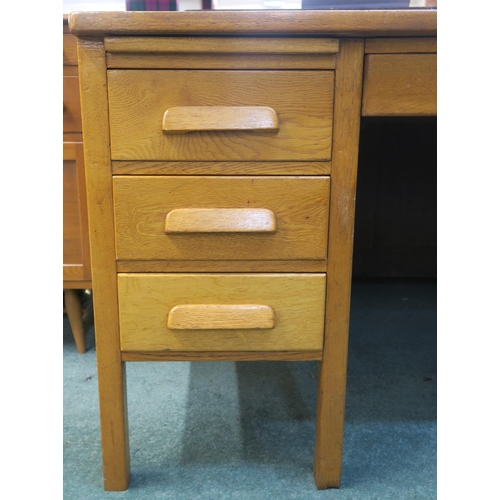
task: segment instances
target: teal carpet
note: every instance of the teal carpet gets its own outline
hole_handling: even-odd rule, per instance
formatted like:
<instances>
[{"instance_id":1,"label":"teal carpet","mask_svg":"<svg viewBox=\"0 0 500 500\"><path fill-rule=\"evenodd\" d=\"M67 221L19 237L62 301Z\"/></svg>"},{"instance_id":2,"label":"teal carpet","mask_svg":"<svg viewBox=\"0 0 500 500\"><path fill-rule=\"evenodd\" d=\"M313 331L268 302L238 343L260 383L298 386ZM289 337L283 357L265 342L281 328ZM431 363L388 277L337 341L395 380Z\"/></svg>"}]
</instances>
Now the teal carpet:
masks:
<instances>
[{"instance_id":1,"label":"teal carpet","mask_svg":"<svg viewBox=\"0 0 500 500\"><path fill-rule=\"evenodd\" d=\"M250 499L254 500L281 499L395 500L414 499L430 500L436 498L436 280L366 280L353 283L342 487L317 492L312 474L314 447L317 362L127 363L127 377L132 477L127 492L104 492L102 479L95 353L93 329L87 331L87 354L78 354L73 342L68 321L64 316L64 496L67 500L120 499L211 499Z\"/></svg>"}]
</instances>

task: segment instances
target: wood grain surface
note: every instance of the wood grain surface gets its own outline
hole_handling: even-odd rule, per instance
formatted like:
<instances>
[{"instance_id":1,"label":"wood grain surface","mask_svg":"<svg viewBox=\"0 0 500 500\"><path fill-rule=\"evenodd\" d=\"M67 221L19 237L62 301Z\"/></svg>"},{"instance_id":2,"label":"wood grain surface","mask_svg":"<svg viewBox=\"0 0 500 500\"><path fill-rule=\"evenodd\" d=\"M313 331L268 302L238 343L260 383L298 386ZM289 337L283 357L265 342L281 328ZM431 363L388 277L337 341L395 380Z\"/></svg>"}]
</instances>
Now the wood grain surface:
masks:
<instances>
[{"instance_id":1,"label":"wood grain surface","mask_svg":"<svg viewBox=\"0 0 500 500\"><path fill-rule=\"evenodd\" d=\"M270 107L258 106L174 106L166 110L163 117L162 129L165 134L177 134L204 131L232 131L236 130L277 132L279 128L279 120L276 111Z\"/></svg>"},{"instance_id":2,"label":"wood grain surface","mask_svg":"<svg viewBox=\"0 0 500 500\"><path fill-rule=\"evenodd\" d=\"M66 282L78 280L91 280L90 254L88 228L87 205L83 145L80 141L70 143L63 143L63 265L63 280ZM65 287L69 289L69 285L65 282Z\"/></svg>"},{"instance_id":3,"label":"wood grain surface","mask_svg":"<svg viewBox=\"0 0 500 500\"><path fill-rule=\"evenodd\" d=\"M335 54L253 54L249 53L241 54L228 53L222 54L184 54L170 53L166 54L148 53L107 53L107 67L111 69L215 69L279 70L292 69L315 70L331 70L335 68L336 62Z\"/></svg>"},{"instance_id":4,"label":"wood grain surface","mask_svg":"<svg viewBox=\"0 0 500 500\"><path fill-rule=\"evenodd\" d=\"M89 35L132 35L137 34L154 35L238 35L253 34L262 36L268 34L274 35L347 36L357 37L370 36L435 36L437 32L437 11L430 9L389 10L315 10L291 11L237 11L159 12L83 12L69 14L69 28L74 34Z\"/></svg>"},{"instance_id":5,"label":"wood grain surface","mask_svg":"<svg viewBox=\"0 0 500 500\"><path fill-rule=\"evenodd\" d=\"M63 133L72 132L81 132L82 128L79 88L79 81L78 76L63 76Z\"/></svg>"},{"instance_id":6,"label":"wood grain surface","mask_svg":"<svg viewBox=\"0 0 500 500\"><path fill-rule=\"evenodd\" d=\"M323 343L325 274L118 274L121 344L123 351L308 351L321 350ZM234 304L238 305L251 304L267 305L274 310L276 323L274 329L198 330L173 331L167 327L167 315L172 308L184 304Z\"/></svg>"},{"instance_id":7,"label":"wood grain surface","mask_svg":"<svg viewBox=\"0 0 500 500\"><path fill-rule=\"evenodd\" d=\"M134 161L112 161L113 174L118 175L212 175L328 175L331 170L331 162L205 162L201 161L185 162L158 162L152 161L148 162Z\"/></svg>"},{"instance_id":8,"label":"wood grain surface","mask_svg":"<svg viewBox=\"0 0 500 500\"><path fill-rule=\"evenodd\" d=\"M66 264L82 264L83 260L82 249L80 212L78 182L78 174L76 160L63 161L63 262Z\"/></svg>"},{"instance_id":9,"label":"wood grain surface","mask_svg":"<svg viewBox=\"0 0 500 500\"><path fill-rule=\"evenodd\" d=\"M362 86L364 40L351 39L341 41L336 84L336 101L334 113L334 124L335 134L331 183L326 305L325 332L323 359L319 367L314 475L317 488L339 487L341 478L345 399L351 287L355 200L359 141Z\"/></svg>"},{"instance_id":10,"label":"wood grain surface","mask_svg":"<svg viewBox=\"0 0 500 500\"><path fill-rule=\"evenodd\" d=\"M249 53L241 54L230 53L220 54L187 54L169 53L165 54L149 53L107 53L107 67L113 69L215 69L282 70L288 69L331 70L335 68L336 62L335 54L253 54Z\"/></svg>"},{"instance_id":11,"label":"wood grain surface","mask_svg":"<svg viewBox=\"0 0 500 500\"><path fill-rule=\"evenodd\" d=\"M334 71L256 71L108 70L112 159L117 160L170 160L183 161L194 160L279 161L330 160L331 154ZM178 135L165 135L162 130L162 121L165 110L175 106L261 106L273 108L279 117L279 131L274 133L245 131L196 132Z\"/></svg>"},{"instance_id":12,"label":"wood grain surface","mask_svg":"<svg viewBox=\"0 0 500 500\"><path fill-rule=\"evenodd\" d=\"M114 491L127 490L130 478L129 449L125 365L121 360L120 350L116 268L114 244L114 229L111 174L111 162L109 150L109 131L105 55L103 40L91 38L78 38L78 53L80 73L80 89L84 142L86 179L87 183L89 231L91 250L95 334L99 397L103 468L105 489Z\"/></svg>"},{"instance_id":13,"label":"wood grain surface","mask_svg":"<svg viewBox=\"0 0 500 500\"><path fill-rule=\"evenodd\" d=\"M77 45L77 39L74 35L70 34L63 34L63 65L68 66L78 66Z\"/></svg>"},{"instance_id":14,"label":"wood grain surface","mask_svg":"<svg viewBox=\"0 0 500 500\"><path fill-rule=\"evenodd\" d=\"M167 214L165 222L165 233L276 233L276 216L271 210L265 209L252 209L240 208L236 209L202 208L190 208L186 209L175 209Z\"/></svg>"},{"instance_id":15,"label":"wood grain surface","mask_svg":"<svg viewBox=\"0 0 500 500\"><path fill-rule=\"evenodd\" d=\"M168 313L167 328L174 330L212 330L227 329L231 330L250 329L271 329L275 327L275 313L272 307L260 304L246 304L242 305L234 304L227 305L221 304L183 304L174 306Z\"/></svg>"},{"instance_id":16,"label":"wood grain surface","mask_svg":"<svg viewBox=\"0 0 500 500\"><path fill-rule=\"evenodd\" d=\"M225 37L142 37L106 37L104 41L106 51L112 53L179 53L183 54L204 53L225 54L223 53L252 54L330 54L338 52L339 46L339 40L330 38L302 38L304 39L255 37L249 38Z\"/></svg>"},{"instance_id":17,"label":"wood grain surface","mask_svg":"<svg viewBox=\"0 0 500 500\"><path fill-rule=\"evenodd\" d=\"M437 114L437 54L373 54L365 57L363 103L362 112L363 116L428 116Z\"/></svg>"},{"instance_id":18,"label":"wood grain surface","mask_svg":"<svg viewBox=\"0 0 500 500\"><path fill-rule=\"evenodd\" d=\"M404 38L369 38L365 40L365 54L390 53L433 53L437 52L437 38L433 37L406 37Z\"/></svg>"},{"instance_id":19,"label":"wood grain surface","mask_svg":"<svg viewBox=\"0 0 500 500\"><path fill-rule=\"evenodd\" d=\"M326 258L326 245L328 218L328 199L329 177L197 177L113 176L116 228L116 256L121 260L242 260L320 259ZM277 223L276 234L165 234L165 217L171 210L186 208L221 209L251 208L271 210L275 215Z\"/></svg>"},{"instance_id":20,"label":"wood grain surface","mask_svg":"<svg viewBox=\"0 0 500 500\"><path fill-rule=\"evenodd\" d=\"M322 359L322 351L240 351L236 352L230 351L221 352L213 351L204 351L200 352L194 351L170 351L166 352L144 351L141 352L133 351L122 352L122 360L125 361L318 361Z\"/></svg>"},{"instance_id":21,"label":"wood grain surface","mask_svg":"<svg viewBox=\"0 0 500 500\"><path fill-rule=\"evenodd\" d=\"M186 272L267 272L300 272L305 273L326 272L327 264L326 258L322 260L256 260L232 261L226 260L218 261L176 260L178 261L156 260L119 260L116 264L118 272L137 272L141 273L146 272L165 272L169 273Z\"/></svg>"}]
</instances>

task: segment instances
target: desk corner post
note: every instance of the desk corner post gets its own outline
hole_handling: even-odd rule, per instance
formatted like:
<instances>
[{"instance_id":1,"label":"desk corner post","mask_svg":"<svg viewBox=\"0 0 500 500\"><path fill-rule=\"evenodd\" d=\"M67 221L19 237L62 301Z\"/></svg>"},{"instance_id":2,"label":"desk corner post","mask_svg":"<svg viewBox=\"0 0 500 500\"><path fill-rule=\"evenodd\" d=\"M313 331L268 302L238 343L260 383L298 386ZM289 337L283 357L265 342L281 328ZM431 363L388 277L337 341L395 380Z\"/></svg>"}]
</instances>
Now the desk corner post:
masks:
<instances>
[{"instance_id":1,"label":"desk corner post","mask_svg":"<svg viewBox=\"0 0 500 500\"><path fill-rule=\"evenodd\" d=\"M319 370L314 475L317 488L322 489L340 486L342 466L342 455L349 320L355 200L361 109L364 47L364 39L343 39L340 44L336 68L331 186L330 201L329 256L328 260L325 329L323 359L320 363Z\"/></svg>"},{"instance_id":2,"label":"desk corner post","mask_svg":"<svg viewBox=\"0 0 500 500\"><path fill-rule=\"evenodd\" d=\"M88 218L93 287L94 318L101 427L102 450L105 491L122 491L128 488L130 477L128 425L126 396L125 364L121 359L118 319L117 278L115 255L111 160L110 152L106 60L103 38L78 37L78 55L84 148L85 174L88 191Z\"/></svg>"}]
</instances>

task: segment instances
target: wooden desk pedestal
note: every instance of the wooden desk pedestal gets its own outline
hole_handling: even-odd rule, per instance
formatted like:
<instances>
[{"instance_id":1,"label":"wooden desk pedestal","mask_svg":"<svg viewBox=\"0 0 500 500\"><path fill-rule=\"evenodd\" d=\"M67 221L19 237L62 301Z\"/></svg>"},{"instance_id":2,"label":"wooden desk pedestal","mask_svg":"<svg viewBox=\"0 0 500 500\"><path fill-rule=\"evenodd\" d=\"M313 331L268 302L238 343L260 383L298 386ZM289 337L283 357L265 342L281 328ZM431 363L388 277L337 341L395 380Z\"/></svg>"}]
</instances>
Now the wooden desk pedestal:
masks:
<instances>
[{"instance_id":1,"label":"wooden desk pedestal","mask_svg":"<svg viewBox=\"0 0 500 500\"><path fill-rule=\"evenodd\" d=\"M79 13L70 16L70 27L79 37L78 45L88 199L105 489L126 490L130 479L125 384L125 362L148 360L164 361L187 360L318 360L319 369L314 475L318 489L340 486L358 145L362 102L369 113L380 100L379 69L368 80L369 97L363 100L364 63L377 67L365 58L365 38L374 36L435 35L435 17L432 12L298 12Z\"/></svg>"}]
</instances>

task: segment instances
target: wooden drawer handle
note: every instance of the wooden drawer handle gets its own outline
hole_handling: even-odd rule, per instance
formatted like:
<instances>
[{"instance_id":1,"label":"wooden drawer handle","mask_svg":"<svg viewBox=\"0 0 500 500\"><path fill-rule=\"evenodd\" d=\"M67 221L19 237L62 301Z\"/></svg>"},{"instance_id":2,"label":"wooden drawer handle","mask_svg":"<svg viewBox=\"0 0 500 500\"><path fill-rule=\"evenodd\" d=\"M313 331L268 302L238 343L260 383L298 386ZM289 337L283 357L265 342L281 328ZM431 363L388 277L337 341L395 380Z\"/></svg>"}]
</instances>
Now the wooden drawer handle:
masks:
<instances>
[{"instance_id":1,"label":"wooden drawer handle","mask_svg":"<svg viewBox=\"0 0 500 500\"><path fill-rule=\"evenodd\" d=\"M272 329L275 325L275 315L272 307L265 305L254 305L250 304L242 305L228 305L199 304L195 305L178 305L173 307L169 312L167 322L168 329L192 330L190 329Z\"/></svg>"},{"instance_id":2,"label":"wooden drawer handle","mask_svg":"<svg viewBox=\"0 0 500 500\"><path fill-rule=\"evenodd\" d=\"M271 210L265 209L213 209L192 208L188 209L177 209L173 210L167 214L165 222L165 233L171 233L275 233L277 229L276 219L275 215Z\"/></svg>"},{"instance_id":3,"label":"wooden drawer handle","mask_svg":"<svg viewBox=\"0 0 500 500\"><path fill-rule=\"evenodd\" d=\"M184 107L174 107L170 108L164 113L162 130L166 134L179 134L198 131L218 131L245 130L276 131L280 128L277 114L275 110L269 107L260 107L244 106L240 107L220 106L186 106Z\"/></svg>"}]
</instances>

